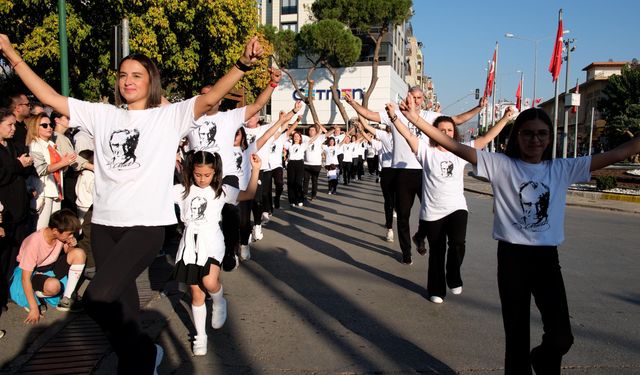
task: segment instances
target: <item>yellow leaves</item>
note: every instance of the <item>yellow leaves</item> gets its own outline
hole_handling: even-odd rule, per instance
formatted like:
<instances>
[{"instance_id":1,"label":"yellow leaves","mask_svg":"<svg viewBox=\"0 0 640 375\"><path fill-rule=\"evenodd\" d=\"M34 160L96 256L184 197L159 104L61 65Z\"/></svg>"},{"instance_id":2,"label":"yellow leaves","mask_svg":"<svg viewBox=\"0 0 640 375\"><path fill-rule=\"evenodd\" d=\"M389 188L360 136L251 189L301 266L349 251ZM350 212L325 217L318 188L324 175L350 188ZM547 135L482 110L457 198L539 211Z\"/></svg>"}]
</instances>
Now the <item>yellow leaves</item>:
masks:
<instances>
[{"instance_id":1,"label":"yellow leaves","mask_svg":"<svg viewBox=\"0 0 640 375\"><path fill-rule=\"evenodd\" d=\"M12 9L14 5L12 1L6 0L0 0L0 14L8 14Z\"/></svg>"}]
</instances>

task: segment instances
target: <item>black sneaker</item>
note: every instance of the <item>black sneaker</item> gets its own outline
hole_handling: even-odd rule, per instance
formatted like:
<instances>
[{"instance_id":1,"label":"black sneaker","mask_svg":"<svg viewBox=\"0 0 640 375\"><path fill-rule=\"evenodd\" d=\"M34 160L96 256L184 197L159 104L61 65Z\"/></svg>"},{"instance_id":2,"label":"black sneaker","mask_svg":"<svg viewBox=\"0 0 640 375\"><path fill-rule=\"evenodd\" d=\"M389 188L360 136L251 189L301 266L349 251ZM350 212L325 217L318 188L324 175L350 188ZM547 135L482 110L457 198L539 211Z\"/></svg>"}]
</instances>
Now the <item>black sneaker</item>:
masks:
<instances>
[{"instance_id":1,"label":"black sneaker","mask_svg":"<svg viewBox=\"0 0 640 375\"><path fill-rule=\"evenodd\" d=\"M411 255L404 255L403 253L401 263L405 265L411 265L413 264Z\"/></svg>"},{"instance_id":2,"label":"black sneaker","mask_svg":"<svg viewBox=\"0 0 640 375\"><path fill-rule=\"evenodd\" d=\"M427 251L424 239L418 239L417 234L412 237L412 239L413 241L416 246L417 250L418 253L423 256L425 255Z\"/></svg>"},{"instance_id":3,"label":"black sneaker","mask_svg":"<svg viewBox=\"0 0 640 375\"><path fill-rule=\"evenodd\" d=\"M75 301L67 297L62 297L59 302L56 308L57 310L67 312L67 311L72 312L79 312L83 311L83 309L81 305L78 301Z\"/></svg>"}]
</instances>

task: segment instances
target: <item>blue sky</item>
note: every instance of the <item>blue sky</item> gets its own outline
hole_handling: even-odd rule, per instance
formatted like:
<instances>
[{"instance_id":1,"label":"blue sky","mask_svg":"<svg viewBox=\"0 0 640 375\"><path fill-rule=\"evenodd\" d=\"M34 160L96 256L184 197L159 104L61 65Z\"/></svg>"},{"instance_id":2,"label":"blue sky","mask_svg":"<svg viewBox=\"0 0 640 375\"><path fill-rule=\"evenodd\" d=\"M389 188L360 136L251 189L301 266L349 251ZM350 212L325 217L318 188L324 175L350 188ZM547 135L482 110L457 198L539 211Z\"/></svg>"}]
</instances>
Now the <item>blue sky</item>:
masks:
<instances>
[{"instance_id":1,"label":"blue sky","mask_svg":"<svg viewBox=\"0 0 640 375\"><path fill-rule=\"evenodd\" d=\"M548 68L558 21L558 10L562 7L564 28L571 31L565 37L576 38L575 51L571 53L569 86L574 87L577 77L580 83L585 81L585 72L581 70L592 62L601 61L628 61L635 57L640 59L640 29L637 24L640 13L640 1L632 0L516 1L453 1L413 0L415 13L411 21L415 36L422 42L425 62L425 74L433 78L439 101L449 114L456 114L472 107L477 102L472 95L452 105L475 88L484 89L487 61L491 58L496 40L499 44L497 87L497 97L514 100L520 74L518 70L524 71L525 87L525 97L531 98L534 66L534 42L505 38L504 34L508 32L530 39L545 39L538 43L536 96L547 100L553 97L554 88ZM564 90L565 76L564 62L560 79L560 91Z\"/></svg>"}]
</instances>

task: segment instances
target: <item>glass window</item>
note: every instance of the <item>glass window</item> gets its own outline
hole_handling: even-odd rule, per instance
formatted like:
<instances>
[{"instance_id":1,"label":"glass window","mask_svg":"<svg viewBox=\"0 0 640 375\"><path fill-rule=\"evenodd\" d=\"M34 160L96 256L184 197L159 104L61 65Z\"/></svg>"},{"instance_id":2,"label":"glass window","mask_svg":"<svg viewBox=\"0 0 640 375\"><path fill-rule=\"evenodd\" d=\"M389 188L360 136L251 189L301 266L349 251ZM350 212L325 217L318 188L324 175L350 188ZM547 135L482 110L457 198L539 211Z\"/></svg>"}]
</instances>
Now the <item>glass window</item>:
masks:
<instances>
[{"instance_id":1,"label":"glass window","mask_svg":"<svg viewBox=\"0 0 640 375\"><path fill-rule=\"evenodd\" d=\"M296 0L282 0L281 5L281 14L297 14L298 9L298 1Z\"/></svg>"},{"instance_id":2,"label":"glass window","mask_svg":"<svg viewBox=\"0 0 640 375\"><path fill-rule=\"evenodd\" d=\"M297 24L296 22L292 22L290 23L282 23L281 26L281 30L290 30L294 32L298 32Z\"/></svg>"}]
</instances>

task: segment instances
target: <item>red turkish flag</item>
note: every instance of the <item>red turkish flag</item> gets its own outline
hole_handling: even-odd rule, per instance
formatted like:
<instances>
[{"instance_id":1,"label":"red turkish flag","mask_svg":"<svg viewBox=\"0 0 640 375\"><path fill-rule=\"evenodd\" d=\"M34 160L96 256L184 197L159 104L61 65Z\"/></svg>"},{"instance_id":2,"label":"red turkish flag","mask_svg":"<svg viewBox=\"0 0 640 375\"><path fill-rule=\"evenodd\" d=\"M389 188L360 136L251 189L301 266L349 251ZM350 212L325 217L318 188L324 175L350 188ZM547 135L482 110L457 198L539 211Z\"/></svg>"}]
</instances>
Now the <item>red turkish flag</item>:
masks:
<instances>
[{"instance_id":1,"label":"red turkish flag","mask_svg":"<svg viewBox=\"0 0 640 375\"><path fill-rule=\"evenodd\" d=\"M552 75L552 80L555 82L560 74L562 63L563 34L562 10L560 10L558 26L557 32L556 39L550 63L548 70Z\"/></svg>"},{"instance_id":2,"label":"red turkish flag","mask_svg":"<svg viewBox=\"0 0 640 375\"><path fill-rule=\"evenodd\" d=\"M516 107L518 111L521 111L522 107L522 80L520 80L519 83L516 94Z\"/></svg>"},{"instance_id":3,"label":"red turkish flag","mask_svg":"<svg viewBox=\"0 0 640 375\"><path fill-rule=\"evenodd\" d=\"M487 76L487 78L484 93L484 98L492 96L492 93L495 77L496 57L497 47L496 45L496 49L494 49L493 57L492 58Z\"/></svg>"}]
</instances>

